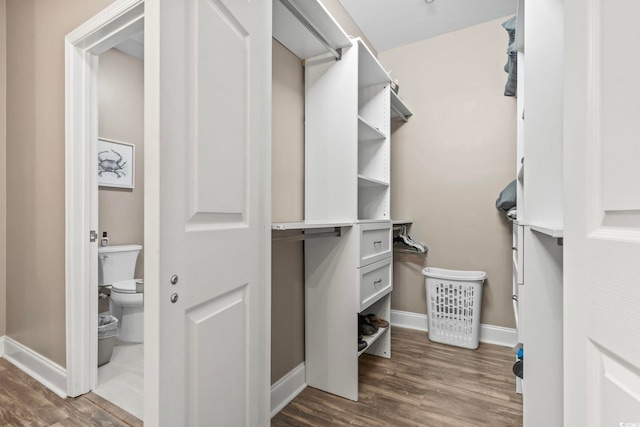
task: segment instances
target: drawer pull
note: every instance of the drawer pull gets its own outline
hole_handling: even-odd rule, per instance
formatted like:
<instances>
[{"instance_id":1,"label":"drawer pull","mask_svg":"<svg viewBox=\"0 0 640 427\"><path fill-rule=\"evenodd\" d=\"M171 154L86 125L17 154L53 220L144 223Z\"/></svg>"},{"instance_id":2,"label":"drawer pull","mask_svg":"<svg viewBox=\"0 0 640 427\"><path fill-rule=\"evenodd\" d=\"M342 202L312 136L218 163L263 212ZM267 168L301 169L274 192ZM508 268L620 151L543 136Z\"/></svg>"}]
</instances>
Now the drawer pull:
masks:
<instances>
[{"instance_id":1,"label":"drawer pull","mask_svg":"<svg viewBox=\"0 0 640 427\"><path fill-rule=\"evenodd\" d=\"M516 295L512 295L512 299L515 301L518 301L518 296Z\"/></svg>"},{"instance_id":2,"label":"drawer pull","mask_svg":"<svg viewBox=\"0 0 640 427\"><path fill-rule=\"evenodd\" d=\"M518 250L518 248L514 246L511 248L516 251Z\"/></svg>"},{"instance_id":3,"label":"drawer pull","mask_svg":"<svg viewBox=\"0 0 640 427\"><path fill-rule=\"evenodd\" d=\"M380 278L372 283L374 283L375 284L373 285L378 284L382 283L382 279Z\"/></svg>"},{"instance_id":4,"label":"drawer pull","mask_svg":"<svg viewBox=\"0 0 640 427\"><path fill-rule=\"evenodd\" d=\"M382 242L382 240L377 240L373 242L374 246L376 244L381 244Z\"/></svg>"}]
</instances>

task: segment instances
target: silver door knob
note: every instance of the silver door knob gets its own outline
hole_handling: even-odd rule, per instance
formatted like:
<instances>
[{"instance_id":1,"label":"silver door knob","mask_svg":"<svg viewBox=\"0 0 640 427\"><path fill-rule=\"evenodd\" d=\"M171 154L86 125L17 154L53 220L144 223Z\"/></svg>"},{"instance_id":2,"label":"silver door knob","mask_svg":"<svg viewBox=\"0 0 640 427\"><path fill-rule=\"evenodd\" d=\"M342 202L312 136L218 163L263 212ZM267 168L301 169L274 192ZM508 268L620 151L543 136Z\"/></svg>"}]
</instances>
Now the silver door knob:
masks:
<instances>
[{"instance_id":1,"label":"silver door knob","mask_svg":"<svg viewBox=\"0 0 640 427\"><path fill-rule=\"evenodd\" d=\"M170 299L172 303L176 303L178 300L178 295L177 293L173 293L170 298Z\"/></svg>"},{"instance_id":2,"label":"silver door knob","mask_svg":"<svg viewBox=\"0 0 640 427\"><path fill-rule=\"evenodd\" d=\"M172 275L170 279L170 282L172 285L176 285L178 283L178 279L179 280L177 275Z\"/></svg>"}]
</instances>

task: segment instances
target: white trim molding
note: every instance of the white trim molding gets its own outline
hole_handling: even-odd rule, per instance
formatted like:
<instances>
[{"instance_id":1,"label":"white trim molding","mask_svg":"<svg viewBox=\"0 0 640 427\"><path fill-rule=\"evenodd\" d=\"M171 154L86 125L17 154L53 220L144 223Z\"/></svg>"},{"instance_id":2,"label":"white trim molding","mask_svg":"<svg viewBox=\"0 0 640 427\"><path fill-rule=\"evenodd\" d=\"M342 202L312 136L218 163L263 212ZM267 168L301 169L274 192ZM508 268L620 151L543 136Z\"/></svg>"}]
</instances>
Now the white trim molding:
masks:
<instances>
[{"instance_id":1,"label":"white trim molding","mask_svg":"<svg viewBox=\"0 0 640 427\"><path fill-rule=\"evenodd\" d=\"M1 338L4 345L4 351L3 358L11 363L58 395L63 398L67 398L67 376L66 371L63 367L7 336Z\"/></svg>"},{"instance_id":2,"label":"white trim molding","mask_svg":"<svg viewBox=\"0 0 640 427\"><path fill-rule=\"evenodd\" d=\"M303 362L271 386L271 418L279 412L300 393L306 388L306 376L305 363Z\"/></svg>"},{"instance_id":3,"label":"white trim molding","mask_svg":"<svg viewBox=\"0 0 640 427\"><path fill-rule=\"evenodd\" d=\"M118 0L65 37L65 115L65 212L66 356L68 384L65 388L68 395L73 397L86 393L97 385L97 321L98 316L97 257L97 243L90 241L90 230L97 231L97 181L96 144L98 135L97 104L97 89L98 55L144 29L144 0Z\"/></svg>"},{"instance_id":4,"label":"white trim molding","mask_svg":"<svg viewBox=\"0 0 640 427\"><path fill-rule=\"evenodd\" d=\"M492 325L480 324L480 341L484 343L494 344L511 348L515 346L518 340L516 329L502 327ZM426 314L416 313L397 310L391 310L391 322L392 326L423 331L428 331L428 322Z\"/></svg>"},{"instance_id":5,"label":"white trim molding","mask_svg":"<svg viewBox=\"0 0 640 427\"><path fill-rule=\"evenodd\" d=\"M3 357L5 352L5 336L1 336L3 337L0 337L0 357Z\"/></svg>"}]
</instances>

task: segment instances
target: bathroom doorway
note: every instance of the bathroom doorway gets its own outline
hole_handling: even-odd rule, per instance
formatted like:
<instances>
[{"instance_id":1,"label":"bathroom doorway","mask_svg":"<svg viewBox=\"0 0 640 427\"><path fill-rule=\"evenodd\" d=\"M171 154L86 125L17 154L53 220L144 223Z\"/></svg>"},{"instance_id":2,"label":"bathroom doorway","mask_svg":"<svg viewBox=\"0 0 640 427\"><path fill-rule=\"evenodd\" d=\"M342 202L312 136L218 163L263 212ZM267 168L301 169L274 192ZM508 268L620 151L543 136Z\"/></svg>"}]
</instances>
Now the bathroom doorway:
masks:
<instances>
[{"instance_id":1,"label":"bathroom doorway","mask_svg":"<svg viewBox=\"0 0 640 427\"><path fill-rule=\"evenodd\" d=\"M98 363L101 358L98 334L98 313L110 313L110 288L99 288L98 247L105 231L111 247L134 243L144 245L144 162L144 67L143 62L144 0L121 0L66 36L66 128L67 136L66 159L66 235L67 395L74 397L93 391L141 419L144 412L143 343L133 344L115 341L110 359L99 372ZM131 278L143 279L144 257L139 255ZM157 311L158 307L151 305L149 311ZM98 164L100 150L103 163Z\"/></svg>"},{"instance_id":2,"label":"bathroom doorway","mask_svg":"<svg viewBox=\"0 0 640 427\"><path fill-rule=\"evenodd\" d=\"M112 48L100 54L98 61L97 95L98 103L98 139L97 143L98 173L98 234L100 241L98 252L98 313L104 325L98 335L98 361L97 386L92 391L142 420L144 407L144 345L143 341L144 249L144 32L140 31ZM115 292L110 283L106 283L101 272L110 268L128 268L123 266L113 266L116 252L126 246L136 248L131 257L119 257L130 261L133 276L122 277L125 281L134 280L132 293L119 292L116 299L112 296Z\"/></svg>"}]
</instances>

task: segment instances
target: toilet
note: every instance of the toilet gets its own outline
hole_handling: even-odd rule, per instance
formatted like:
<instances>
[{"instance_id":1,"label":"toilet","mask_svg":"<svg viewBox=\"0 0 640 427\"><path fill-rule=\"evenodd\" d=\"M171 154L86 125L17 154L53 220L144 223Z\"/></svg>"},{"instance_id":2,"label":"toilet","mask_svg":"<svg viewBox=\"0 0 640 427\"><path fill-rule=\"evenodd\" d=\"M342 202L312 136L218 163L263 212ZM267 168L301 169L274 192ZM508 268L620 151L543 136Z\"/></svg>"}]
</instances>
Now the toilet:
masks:
<instances>
[{"instance_id":1,"label":"toilet","mask_svg":"<svg viewBox=\"0 0 640 427\"><path fill-rule=\"evenodd\" d=\"M142 343L144 338L143 317L143 284L141 279L134 279L136 263L142 245L115 245L114 246L100 247L98 251L98 282L99 286L111 286L111 292L109 306L109 312L118 319L118 339L125 342Z\"/></svg>"}]
</instances>

